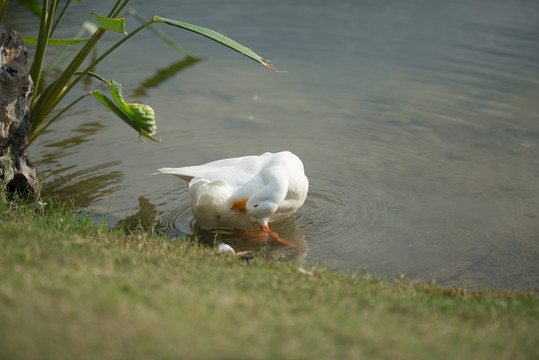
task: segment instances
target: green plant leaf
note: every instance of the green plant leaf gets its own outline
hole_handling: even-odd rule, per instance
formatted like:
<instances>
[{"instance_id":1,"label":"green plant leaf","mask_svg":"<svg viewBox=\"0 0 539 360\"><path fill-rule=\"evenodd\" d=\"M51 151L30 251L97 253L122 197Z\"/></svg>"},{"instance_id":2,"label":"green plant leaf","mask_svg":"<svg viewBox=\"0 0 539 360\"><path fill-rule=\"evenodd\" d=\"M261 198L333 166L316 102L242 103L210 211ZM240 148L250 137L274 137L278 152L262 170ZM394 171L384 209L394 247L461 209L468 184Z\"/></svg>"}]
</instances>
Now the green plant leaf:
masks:
<instances>
[{"instance_id":1,"label":"green plant leaf","mask_svg":"<svg viewBox=\"0 0 539 360\"><path fill-rule=\"evenodd\" d=\"M123 100L121 84L111 80L107 81L114 100L123 113L129 116L132 121L150 135L155 134L156 129L155 114L153 109L147 105L136 103L127 103Z\"/></svg>"},{"instance_id":2,"label":"green plant leaf","mask_svg":"<svg viewBox=\"0 0 539 360\"><path fill-rule=\"evenodd\" d=\"M213 30L195 25L175 20L155 16L153 19L154 22L159 22L184 29L201 35L206 37L232 49L261 64L272 70L275 70L268 60L264 59L250 49L227 37Z\"/></svg>"},{"instance_id":3,"label":"green plant leaf","mask_svg":"<svg viewBox=\"0 0 539 360\"><path fill-rule=\"evenodd\" d=\"M48 39L47 44L48 45L74 45L82 43L88 41L88 39L74 39L70 40L64 39ZM37 38L29 37L22 37L23 41L27 44L37 44L38 40Z\"/></svg>"},{"instance_id":4,"label":"green plant leaf","mask_svg":"<svg viewBox=\"0 0 539 360\"><path fill-rule=\"evenodd\" d=\"M112 95L114 100L120 109L125 113L130 115L131 114L131 110L128 105L124 100L122 94L122 85L112 80L105 81L109 86Z\"/></svg>"},{"instance_id":5,"label":"green plant leaf","mask_svg":"<svg viewBox=\"0 0 539 360\"><path fill-rule=\"evenodd\" d=\"M95 90L91 92L91 94L104 105L116 115L126 122L130 125L131 125L128 117L117 107L115 103L98 90Z\"/></svg>"},{"instance_id":6,"label":"green plant leaf","mask_svg":"<svg viewBox=\"0 0 539 360\"><path fill-rule=\"evenodd\" d=\"M97 90L90 93L116 115L143 136L154 141L159 142L151 135L155 135L156 127L155 114L153 109L148 105L136 103L126 103L123 99L121 92L121 84L117 83L112 80L105 81L109 86L114 102Z\"/></svg>"},{"instance_id":7,"label":"green plant leaf","mask_svg":"<svg viewBox=\"0 0 539 360\"><path fill-rule=\"evenodd\" d=\"M103 29L113 31L118 33L127 34L125 30L125 18L111 18L103 17L94 12L92 12L95 18L98 23Z\"/></svg>"}]
</instances>

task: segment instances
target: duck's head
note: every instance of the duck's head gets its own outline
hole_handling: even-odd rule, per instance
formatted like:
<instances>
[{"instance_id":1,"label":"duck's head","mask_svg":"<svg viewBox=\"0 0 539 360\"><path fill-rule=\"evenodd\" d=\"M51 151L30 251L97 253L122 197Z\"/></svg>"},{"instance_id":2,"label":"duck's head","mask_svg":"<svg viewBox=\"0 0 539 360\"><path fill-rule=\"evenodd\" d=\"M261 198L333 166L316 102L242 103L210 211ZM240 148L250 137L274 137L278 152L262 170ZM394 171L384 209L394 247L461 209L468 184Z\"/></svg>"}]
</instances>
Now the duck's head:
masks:
<instances>
[{"instance_id":1,"label":"duck's head","mask_svg":"<svg viewBox=\"0 0 539 360\"><path fill-rule=\"evenodd\" d=\"M250 198L241 200L233 202L231 209L237 211L246 213L254 218L258 219L269 218L276 212L278 208L278 204L274 201L267 199L261 199L255 195Z\"/></svg>"},{"instance_id":2,"label":"duck's head","mask_svg":"<svg viewBox=\"0 0 539 360\"><path fill-rule=\"evenodd\" d=\"M257 199L254 195L253 197L249 198L246 204L246 212L251 216L258 219L271 217L278 209L278 203L274 201L266 199L264 200Z\"/></svg>"},{"instance_id":3,"label":"duck's head","mask_svg":"<svg viewBox=\"0 0 539 360\"><path fill-rule=\"evenodd\" d=\"M239 201L235 201L231 209L235 210L245 212L252 217L260 221L265 222L278 210L280 204L286 196L288 189L288 176L286 171L282 167L276 166L272 166L262 171L261 176L266 185L261 187L248 198Z\"/></svg>"}]
</instances>

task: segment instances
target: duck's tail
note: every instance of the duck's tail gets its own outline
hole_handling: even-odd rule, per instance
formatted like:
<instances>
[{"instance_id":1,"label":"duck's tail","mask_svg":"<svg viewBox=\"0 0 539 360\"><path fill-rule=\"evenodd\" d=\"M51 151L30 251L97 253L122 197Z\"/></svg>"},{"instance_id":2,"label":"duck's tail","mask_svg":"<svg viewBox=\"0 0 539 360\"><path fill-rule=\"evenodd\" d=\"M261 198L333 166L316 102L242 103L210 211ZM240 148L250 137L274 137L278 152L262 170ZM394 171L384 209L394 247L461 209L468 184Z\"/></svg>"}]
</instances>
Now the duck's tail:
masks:
<instances>
[{"instance_id":1,"label":"duck's tail","mask_svg":"<svg viewBox=\"0 0 539 360\"><path fill-rule=\"evenodd\" d=\"M173 175L180 178L188 182L195 176L188 175L182 172L180 168L159 168L161 169L157 169L158 173L154 173L151 175L158 174L166 174Z\"/></svg>"}]
</instances>

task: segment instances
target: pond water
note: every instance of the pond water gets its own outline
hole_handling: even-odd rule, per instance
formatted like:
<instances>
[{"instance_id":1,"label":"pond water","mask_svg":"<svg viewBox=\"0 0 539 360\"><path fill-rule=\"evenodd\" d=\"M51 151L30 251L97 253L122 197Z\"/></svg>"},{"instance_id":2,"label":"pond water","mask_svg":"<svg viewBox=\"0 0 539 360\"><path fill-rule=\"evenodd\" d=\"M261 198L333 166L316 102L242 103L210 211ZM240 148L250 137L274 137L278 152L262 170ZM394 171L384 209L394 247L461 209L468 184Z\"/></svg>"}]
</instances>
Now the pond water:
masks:
<instances>
[{"instance_id":1,"label":"pond water","mask_svg":"<svg viewBox=\"0 0 539 360\"><path fill-rule=\"evenodd\" d=\"M156 14L212 28L248 46L273 63L280 72L271 71L211 41L178 29L159 26L181 44L205 60L178 71L179 56L147 31L139 34L95 69L100 74L123 84L126 101L150 104L157 113L159 143L140 143L136 134L92 99L85 99L48 129L30 148L30 157L44 178L44 192L74 199L77 205L113 225L119 222L155 224L171 238L194 233L187 184L174 177L149 175L157 168L195 165L222 158L289 149L302 158L311 186L306 203L294 216L271 226L281 236L296 242L297 247L249 241L244 234L222 233L220 239L237 250L266 247L269 256L325 264L338 269L356 271L368 270L377 275L392 277L404 272L408 277L466 286L527 289L539 285L539 20L539 2L491 0L423 1L264 1L260 0L168 2L133 1L130 5L147 18ZM73 4L66 27L57 37L76 34L83 19L91 20L90 10L106 15L108 0ZM24 34L33 35L35 21L14 2L6 18ZM78 89L72 97L103 86L91 80ZM100 53L121 36L112 34L99 45ZM199 232L206 241L212 242L215 234ZM128 17L129 31L137 24Z\"/></svg>"}]
</instances>

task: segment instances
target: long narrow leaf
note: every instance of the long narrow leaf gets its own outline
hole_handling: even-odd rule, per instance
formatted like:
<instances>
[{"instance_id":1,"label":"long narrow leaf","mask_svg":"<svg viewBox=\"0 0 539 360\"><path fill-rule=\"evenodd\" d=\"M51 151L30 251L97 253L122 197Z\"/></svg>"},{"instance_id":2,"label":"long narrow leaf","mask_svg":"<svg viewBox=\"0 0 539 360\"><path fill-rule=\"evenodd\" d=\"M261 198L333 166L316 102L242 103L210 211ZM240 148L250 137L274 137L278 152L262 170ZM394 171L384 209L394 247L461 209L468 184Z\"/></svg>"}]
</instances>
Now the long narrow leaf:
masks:
<instances>
[{"instance_id":1,"label":"long narrow leaf","mask_svg":"<svg viewBox=\"0 0 539 360\"><path fill-rule=\"evenodd\" d=\"M213 30L195 25L175 20L168 19L163 17L155 16L153 19L154 21L177 27L199 34L230 48L259 63L272 70L275 70L268 60L264 59L250 49L227 37Z\"/></svg>"},{"instance_id":2,"label":"long narrow leaf","mask_svg":"<svg viewBox=\"0 0 539 360\"><path fill-rule=\"evenodd\" d=\"M88 39L70 39L72 40L64 39L48 39L47 44L48 45L76 45L88 41ZM27 44L33 44L33 45L37 44L39 39L38 38L28 37L22 37L23 41Z\"/></svg>"}]
</instances>

